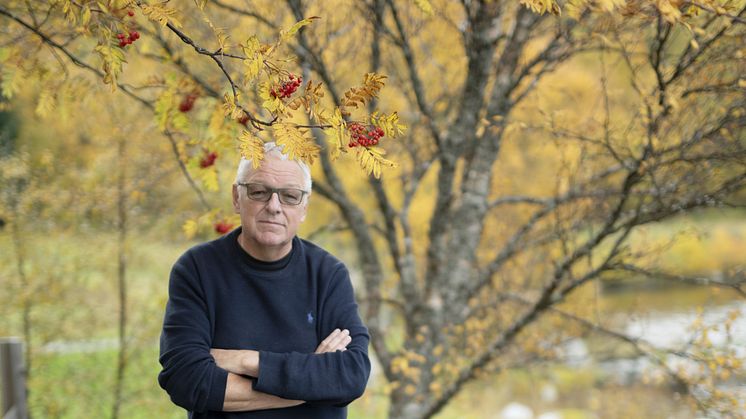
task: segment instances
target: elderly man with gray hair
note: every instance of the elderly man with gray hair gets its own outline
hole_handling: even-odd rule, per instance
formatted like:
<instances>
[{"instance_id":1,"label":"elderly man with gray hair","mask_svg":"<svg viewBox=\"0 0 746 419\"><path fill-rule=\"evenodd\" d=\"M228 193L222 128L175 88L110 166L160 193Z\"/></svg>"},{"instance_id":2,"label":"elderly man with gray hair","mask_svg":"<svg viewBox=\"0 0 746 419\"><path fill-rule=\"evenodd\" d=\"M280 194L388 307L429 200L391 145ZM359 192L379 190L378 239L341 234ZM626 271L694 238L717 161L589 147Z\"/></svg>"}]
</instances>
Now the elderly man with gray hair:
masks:
<instances>
[{"instance_id":1,"label":"elderly man with gray hair","mask_svg":"<svg viewBox=\"0 0 746 419\"><path fill-rule=\"evenodd\" d=\"M255 169L250 160L241 160L232 190L234 211L241 217L241 226L219 239L193 247L179 258L171 271L168 300L161 338L159 382L175 403L189 411L188 418L346 418L346 405L363 394L370 372L368 353L369 334L359 316L348 271L343 263L321 248L296 236L297 229L305 219L312 181L309 168L304 162L289 159L275 143L266 143L264 161Z\"/></svg>"}]
</instances>

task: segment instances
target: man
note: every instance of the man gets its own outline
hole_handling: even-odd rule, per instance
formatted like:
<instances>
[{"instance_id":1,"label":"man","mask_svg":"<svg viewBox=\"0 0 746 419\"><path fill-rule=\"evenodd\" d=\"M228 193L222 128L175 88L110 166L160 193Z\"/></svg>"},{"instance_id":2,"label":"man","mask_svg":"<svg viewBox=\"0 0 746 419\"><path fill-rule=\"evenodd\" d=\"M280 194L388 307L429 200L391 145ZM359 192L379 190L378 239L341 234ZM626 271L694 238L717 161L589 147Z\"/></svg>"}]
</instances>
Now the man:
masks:
<instances>
[{"instance_id":1,"label":"man","mask_svg":"<svg viewBox=\"0 0 746 419\"><path fill-rule=\"evenodd\" d=\"M241 227L216 240L193 247L178 259L172 270L161 341L159 382L175 403L187 409L191 418L346 418L346 405L364 392L370 370L367 349L370 336L359 317L348 272L343 263L314 244L296 237L296 231L305 217L311 189L310 170L304 163L290 159L273 143L266 143L264 159L256 170L250 160L241 160L232 190L234 211L241 217Z\"/></svg>"}]
</instances>

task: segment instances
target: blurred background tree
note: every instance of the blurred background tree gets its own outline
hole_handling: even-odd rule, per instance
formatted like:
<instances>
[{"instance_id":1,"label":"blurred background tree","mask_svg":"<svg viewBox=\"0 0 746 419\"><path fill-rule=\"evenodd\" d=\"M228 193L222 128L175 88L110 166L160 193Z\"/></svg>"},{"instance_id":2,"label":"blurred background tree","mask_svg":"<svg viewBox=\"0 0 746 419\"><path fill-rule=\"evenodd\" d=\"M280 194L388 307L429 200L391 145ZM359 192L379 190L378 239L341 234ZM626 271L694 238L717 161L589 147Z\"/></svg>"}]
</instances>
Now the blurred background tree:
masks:
<instances>
[{"instance_id":1,"label":"blurred background tree","mask_svg":"<svg viewBox=\"0 0 746 419\"><path fill-rule=\"evenodd\" d=\"M9 225L2 239L3 333L23 333L32 367L30 392L33 411L42 416L163 416L177 412L147 378L157 374L155 349L170 264L192 239L205 240L238 224L230 209L228 187L237 155L255 153L258 142L273 139L315 164L313 205L303 235L321 242L347 260L355 275L361 306L381 375L355 411L401 419L465 414L459 396L522 385L520 374L530 370L569 393L616 386L598 370L627 369L636 385L664 384L673 390L656 393L674 407L682 399L705 414L745 416L743 355L744 242L746 82L746 4L742 1L396 1L388 0L301 2L199 0L180 4L125 1L10 1L0 6L3 112L1 219ZM641 314L650 300L636 295L632 304L610 296L620 289L632 294L659 287L688 313L704 305L680 341L642 334L623 313ZM605 417L650 416L660 405L625 407L596 395L572 401ZM580 390L556 378L576 362L578 345L583 360L599 360L595 378ZM96 338L98 343L69 351L63 341ZM648 360L641 368L611 363L618 359ZM538 405L565 406L548 395ZM88 401L71 402L82 385ZM68 373L77 378L51 390ZM586 377L576 371L568 381L581 383ZM78 356L87 350L95 354L84 362ZM335 158L347 151L358 160ZM387 400L371 408L366 400Z\"/></svg>"}]
</instances>

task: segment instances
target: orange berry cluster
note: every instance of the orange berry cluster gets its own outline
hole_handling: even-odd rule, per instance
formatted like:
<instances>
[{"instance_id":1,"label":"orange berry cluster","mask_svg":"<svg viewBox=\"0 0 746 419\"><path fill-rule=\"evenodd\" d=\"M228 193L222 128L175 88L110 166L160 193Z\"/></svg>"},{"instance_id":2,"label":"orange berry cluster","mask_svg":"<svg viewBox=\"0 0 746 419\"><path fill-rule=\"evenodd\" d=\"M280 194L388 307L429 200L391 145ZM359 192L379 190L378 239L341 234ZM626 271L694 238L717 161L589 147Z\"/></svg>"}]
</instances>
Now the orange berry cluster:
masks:
<instances>
[{"instance_id":1,"label":"orange berry cluster","mask_svg":"<svg viewBox=\"0 0 746 419\"><path fill-rule=\"evenodd\" d=\"M360 146L365 147L373 146L378 144L380 140L386 133L379 127L371 126L371 129L367 129L364 125L357 123L352 123L348 126L351 136L348 146L351 148Z\"/></svg>"},{"instance_id":2,"label":"orange berry cluster","mask_svg":"<svg viewBox=\"0 0 746 419\"><path fill-rule=\"evenodd\" d=\"M215 232L219 233L220 234L225 234L230 231L232 230L233 226L234 225L224 220L222 220L217 222L214 225Z\"/></svg>"},{"instance_id":3,"label":"orange berry cluster","mask_svg":"<svg viewBox=\"0 0 746 419\"><path fill-rule=\"evenodd\" d=\"M121 33L117 34L116 36L119 41L118 45L122 48L136 41L140 36L137 31L130 31L129 34Z\"/></svg>"},{"instance_id":4,"label":"orange berry cluster","mask_svg":"<svg viewBox=\"0 0 746 419\"><path fill-rule=\"evenodd\" d=\"M290 97L297 89L301 85L302 81L302 77L297 75L297 78L294 74L290 74L287 81L284 82L277 91L273 86L270 91L270 95L275 98L279 98L281 99Z\"/></svg>"},{"instance_id":5,"label":"orange berry cluster","mask_svg":"<svg viewBox=\"0 0 746 419\"><path fill-rule=\"evenodd\" d=\"M205 152L199 163L200 168L207 168L213 165L217 159L218 155L215 151L209 152L206 149Z\"/></svg>"},{"instance_id":6,"label":"orange berry cluster","mask_svg":"<svg viewBox=\"0 0 746 419\"><path fill-rule=\"evenodd\" d=\"M190 94L186 95L179 105L179 111L183 113L189 112L192 109L197 98L198 97L196 93L188 93Z\"/></svg>"}]
</instances>

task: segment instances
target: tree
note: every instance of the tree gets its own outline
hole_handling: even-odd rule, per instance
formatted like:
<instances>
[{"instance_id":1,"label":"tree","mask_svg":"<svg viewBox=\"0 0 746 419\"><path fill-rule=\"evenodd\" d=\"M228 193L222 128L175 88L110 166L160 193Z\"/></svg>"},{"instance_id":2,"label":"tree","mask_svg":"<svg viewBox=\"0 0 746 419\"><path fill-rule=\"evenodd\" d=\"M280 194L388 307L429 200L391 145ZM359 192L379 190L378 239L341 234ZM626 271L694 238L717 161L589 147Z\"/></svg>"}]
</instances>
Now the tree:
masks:
<instances>
[{"instance_id":1,"label":"tree","mask_svg":"<svg viewBox=\"0 0 746 419\"><path fill-rule=\"evenodd\" d=\"M627 1L416 1L308 2L262 3L251 9L218 0L175 7L164 3L111 1L107 11L90 2L60 2L51 6L11 4L0 10L24 41L47 44L67 69L70 61L121 90L154 112L187 180L199 191L194 172L209 189L212 177L195 167L214 149L230 154L230 137L240 137L244 155L255 153L258 136L269 130L304 158L315 158L318 145L320 169L314 181L316 192L335 206L353 236L363 283L363 315L371 331L372 345L392 388L390 417L423 418L436 414L477 375L507 366L516 347L528 352L525 359L552 357L545 348L568 333L555 333L545 340L533 334L552 318L623 342L658 363L678 383L693 390L689 396L703 409L730 411L739 400L715 388L712 378L724 371L742 373L739 359L699 345L683 354L707 367L705 376L691 376L664 363L665 351L601 325L566 303L595 281L630 274L694 281L678 272L664 272L652 261L626 247L630 237L639 227L710 207L742 207L746 183L744 51L746 5L741 1ZM356 125L385 130L384 142L400 169L388 169L386 178L368 177L365 190L354 190L342 164L332 161L345 147L356 148L362 167L377 174L387 163L376 144L360 145ZM161 23L149 26L136 20L148 48L112 47L113 25L127 25L130 9ZM147 83L121 72L125 50L131 66L145 63L173 76L155 78L156 96L142 96L132 86ZM103 71L83 58L85 38L53 19L63 14L97 38ZM298 101L279 92L291 81L289 75L320 79L324 90L307 89ZM279 39L298 59L298 73L271 46L260 39ZM744 296L742 271L727 282L715 282ZM184 119L198 97L208 102L199 118ZM39 55L16 58L17 68L28 70ZM586 95L578 104L597 103L589 109L574 109L571 94ZM264 82L236 83L239 72L252 81L266 67ZM392 323L402 325L402 343L391 342ZM114 16L93 29L91 13ZM231 55L231 39L239 39L243 55ZM225 115L248 125L240 134ZM359 81L361 73L368 73L361 88L343 89ZM387 74L389 88L382 90L379 74ZM306 110L308 121L290 110ZM248 26L254 35L248 38L240 30ZM40 104L50 100L42 88ZM406 135L397 118L409 125ZM388 112L374 114L378 104ZM321 16L321 26L308 16ZM333 11L350 10L343 18ZM200 194L205 211L211 207Z\"/></svg>"}]
</instances>

